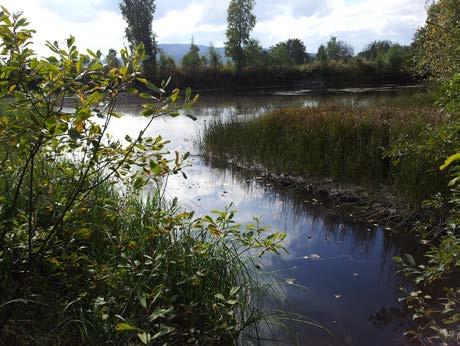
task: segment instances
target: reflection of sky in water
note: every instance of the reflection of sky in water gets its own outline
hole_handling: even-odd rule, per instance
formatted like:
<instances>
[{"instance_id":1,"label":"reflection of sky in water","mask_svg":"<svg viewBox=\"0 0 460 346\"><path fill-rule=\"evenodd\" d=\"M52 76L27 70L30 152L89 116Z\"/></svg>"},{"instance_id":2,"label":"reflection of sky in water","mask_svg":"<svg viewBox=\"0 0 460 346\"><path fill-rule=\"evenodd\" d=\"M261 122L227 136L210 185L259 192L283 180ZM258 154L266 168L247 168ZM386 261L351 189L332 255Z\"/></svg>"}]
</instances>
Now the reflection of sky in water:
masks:
<instances>
[{"instance_id":1,"label":"reflection of sky in water","mask_svg":"<svg viewBox=\"0 0 460 346\"><path fill-rule=\"evenodd\" d=\"M260 217L263 225L267 225L273 230L287 233L285 245L290 253L266 258L265 265L271 269L287 269L277 274L284 279L295 279L294 283L307 287L308 290L286 284L284 307L290 311L303 314L319 322L335 334L335 339L317 328L301 326L297 329L303 343L314 345L369 345L383 345L396 344L402 332L388 327L379 332L368 319L383 307L395 306L401 279L393 274L392 256L409 251L405 241L385 234L381 228L357 224L337 215L330 209L313 200L311 196L264 184L253 177L227 169L214 167L197 156L193 156L191 166L186 168L187 180L178 175L169 178L166 194L169 198L177 197L184 207L191 209L202 215L213 209L223 209L232 202L238 212L237 221L243 223L251 222L253 216ZM216 117L229 118L251 116L256 116L267 110L283 106L296 105L311 106L328 99L323 96L306 95L294 96L257 95L214 98L205 98L193 112L199 119L195 122L183 117L154 120L148 135L161 135L170 141L169 150L190 151L196 154L193 143L206 123ZM136 115L139 111L136 105L125 104L120 107L126 116L115 120L109 131L114 137L123 138L126 133L135 138L148 119ZM336 95L334 101L350 101L369 102L363 97ZM319 255L318 259L304 258L313 255Z\"/></svg>"}]
</instances>

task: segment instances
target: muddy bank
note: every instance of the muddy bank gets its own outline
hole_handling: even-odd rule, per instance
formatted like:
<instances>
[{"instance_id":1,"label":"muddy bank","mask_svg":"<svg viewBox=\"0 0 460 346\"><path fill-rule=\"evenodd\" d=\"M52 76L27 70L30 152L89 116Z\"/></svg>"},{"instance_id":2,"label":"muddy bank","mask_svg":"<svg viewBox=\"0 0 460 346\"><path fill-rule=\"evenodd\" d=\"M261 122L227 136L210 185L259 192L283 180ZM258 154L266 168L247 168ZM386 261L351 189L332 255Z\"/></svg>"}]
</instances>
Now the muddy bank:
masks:
<instances>
[{"instance_id":1,"label":"muddy bank","mask_svg":"<svg viewBox=\"0 0 460 346\"><path fill-rule=\"evenodd\" d=\"M208 164L215 167L225 167L237 173L243 173L253 175L260 183L274 184L286 189L292 189L305 192L316 198L341 213L346 214L357 222L363 222L386 227L387 229L404 231L409 229L419 222L427 222L434 216L430 211L411 205L391 192L387 187L383 186L372 188L349 184L338 183L329 178L307 177L269 171L259 164L249 164L235 160L229 157L222 158L206 154L203 160Z\"/></svg>"}]
</instances>

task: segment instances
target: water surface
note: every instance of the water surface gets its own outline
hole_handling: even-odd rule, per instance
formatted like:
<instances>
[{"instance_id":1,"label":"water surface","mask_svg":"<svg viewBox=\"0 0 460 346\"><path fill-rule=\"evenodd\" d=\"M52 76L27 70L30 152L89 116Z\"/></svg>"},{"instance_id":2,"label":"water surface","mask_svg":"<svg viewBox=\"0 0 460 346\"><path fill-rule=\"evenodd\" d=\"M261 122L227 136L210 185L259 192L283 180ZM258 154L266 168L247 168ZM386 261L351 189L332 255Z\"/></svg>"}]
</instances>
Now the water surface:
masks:
<instances>
[{"instance_id":1,"label":"water surface","mask_svg":"<svg viewBox=\"0 0 460 346\"><path fill-rule=\"evenodd\" d=\"M411 88L395 88L387 86L383 88L339 89L322 91L300 90L258 90L229 95L209 94L202 95L200 103L193 111L198 120L194 122L186 117L157 119L150 129L150 136L159 134L172 141L168 149L192 153L191 165L185 169L188 180L180 175L169 177L166 193L169 198L177 197L186 208L191 209L202 215L213 209L223 209L231 203L238 212L237 220L243 224L252 221L253 216L259 217L264 225L287 234L285 245L289 253L281 256L269 256L264 263L269 269L277 271L277 276L286 283L282 287L286 295L281 306L288 311L302 314L316 321L330 331L332 335L319 328L298 324L296 329L298 340L289 335L277 335L284 340L278 344L299 343L303 345L403 345L404 318L397 301L405 284L400 276L394 274L395 267L391 257L408 252L414 253L413 242L379 226L360 223L351 215L340 215L333 205L317 200L305 193L290 190L263 181L242 171L226 166L217 166L202 159L193 143L208 122L218 117L224 119L254 117L272 109L291 106L314 106L323 102L343 102L357 104L382 103L405 95L409 97L415 91ZM121 138L126 134L136 136L147 120L140 116L138 103L124 100L119 109L127 115L116 120L109 132Z\"/></svg>"}]
</instances>

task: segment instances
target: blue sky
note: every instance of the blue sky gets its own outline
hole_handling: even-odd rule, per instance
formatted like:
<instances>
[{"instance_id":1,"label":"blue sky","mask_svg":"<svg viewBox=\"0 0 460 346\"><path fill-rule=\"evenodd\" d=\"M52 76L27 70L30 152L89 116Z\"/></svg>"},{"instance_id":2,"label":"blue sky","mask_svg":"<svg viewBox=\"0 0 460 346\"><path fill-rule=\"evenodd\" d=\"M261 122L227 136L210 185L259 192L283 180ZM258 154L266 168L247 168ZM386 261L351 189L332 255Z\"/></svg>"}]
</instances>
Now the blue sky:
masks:
<instances>
[{"instance_id":1,"label":"blue sky","mask_svg":"<svg viewBox=\"0 0 460 346\"><path fill-rule=\"evenodd\" d=\"M324 42L332 35L349 42L359 51L370 41L378 39L386 39L405 44L410 42L416 29L423 24L426 18L425 0L257 0L255 10L258 21L252 36L257 39L266 47L289 38L300 38L306 43L308 52L315 52L320 44ZM124 44L124 23L118 8L119 0L2 0L2 4L14 11L22 10L32 23L32 27L38 31L35 41L35 48L41 53L45 54L44 44L46 40L53 40L63 41L69 34L73 34L81 47L106 51L110 48L121 48ZM160 43L188 43L193 35L196 43L205 44L211 42L220 47L225 40L226 14L229 0L157 0L157 9L153 26Z\"/></svg>"}]
</instances>

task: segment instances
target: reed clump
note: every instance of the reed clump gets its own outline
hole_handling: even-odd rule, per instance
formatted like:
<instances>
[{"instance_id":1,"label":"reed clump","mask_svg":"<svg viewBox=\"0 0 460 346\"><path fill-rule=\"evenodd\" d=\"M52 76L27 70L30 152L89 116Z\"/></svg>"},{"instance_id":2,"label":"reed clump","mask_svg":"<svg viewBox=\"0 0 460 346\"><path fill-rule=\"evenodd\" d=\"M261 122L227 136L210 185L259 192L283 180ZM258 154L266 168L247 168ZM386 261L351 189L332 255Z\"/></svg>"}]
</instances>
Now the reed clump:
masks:
<instances>
[{"instance_id":1,"label":"reed clump","mask_svg":"<svg viewBox=\"0 0 460 346\"><path fill-rule=\"evenodd\" d=\"M392 187L395 192L413 201L420 201L436 192L445 190L447 179L443 173L433 169L442 163L443 153L452 151L458 134L452 138L452 132L444 138L438 134L433 135L433 130L447 126L449 119L434 108L410 105L394 106L381 106L321 105L313 108L292 108L276 110L261 117L245 121L231 120L227 122L217 120L206 126L201 143L202 149L208 154L219 156L225 155L250 164L260 164L270 171L298 175L320 177L329 177L339 182L348 182L377 187L384 184Z\"/></svg>"}]
</instances>

